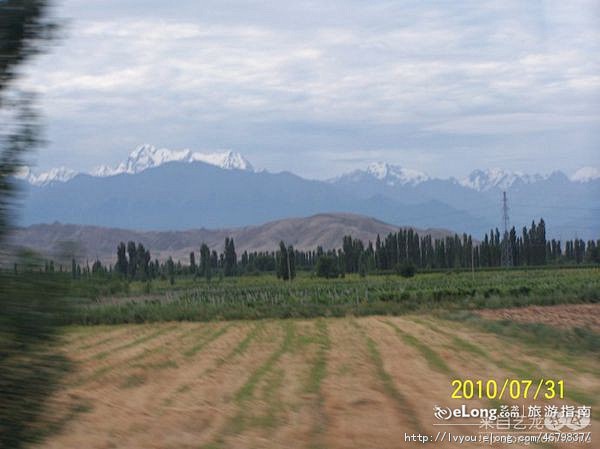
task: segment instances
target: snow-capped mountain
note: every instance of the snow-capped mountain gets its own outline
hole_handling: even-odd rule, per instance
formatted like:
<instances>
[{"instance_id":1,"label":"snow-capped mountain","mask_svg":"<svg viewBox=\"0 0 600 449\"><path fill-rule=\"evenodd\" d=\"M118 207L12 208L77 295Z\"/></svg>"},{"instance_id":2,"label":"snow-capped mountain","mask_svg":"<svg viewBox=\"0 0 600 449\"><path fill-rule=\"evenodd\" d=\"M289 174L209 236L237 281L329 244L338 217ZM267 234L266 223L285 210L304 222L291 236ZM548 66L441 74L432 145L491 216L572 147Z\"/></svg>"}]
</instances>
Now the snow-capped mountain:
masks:
<instances>
[{"instance_id":1,"label":"snow-capped mountain","mask_svg":"<svg viewBox=\"0 0 600 449\"><path fill-rule=\"evenodd\" d=\"M550 224L549 231L554 235L572 238L576 230L578 238L597 239L600 231L600 179L594 170L583 169L569 179L562 171L544 175L530 175L498 169L473 171L466 179L428 177L422 172L384 163L374 163L326 182L305 179L288 172L276 173L252 170L252 166L240 155L232 152L206 154L183 150L173 151L144 145L132 152L126 160L114 167L101 167L91 176L74 176L74 172L63 168L36 176L29 170L22 171L21 178L38 185L29 189L22 216L22 224L46 223L56 221L139 229L181 229L199 227L220 227L243 226L291 216L301 216L329 212L348 212L362 214L400 225L449 228L481 235L499 224L499 211L502 206L502 190L506 190L511 210L511 223L518 227L540 217ZM128 176L110 176L121 173Z\"/></svg>"},{"instance_id":2,"label":"snow-capped mountain","mask_svg":"<svg viewBox=\"0 0 600 449\"><path fill-rule=\"evenodd\" d=\"M586 183L600 178L600 169L593 167L583 167L575 172L570 179L574 182Z\"/></svg>"},{"instance_id":3,"label":"snow-capped mountain","mask_svg":"<svg viewBox=\"0 0 600 449\"><path fill-rule=\"evenodd\" d=\"M24 167L14 176L17 178L26 181L32 185L41 186L56 182L64 182L68 181L79 174L75 171L64 167L54 168L48 171L35 175L29 167Z\"/></svg>"},{"instance_id":4,"label":"snow-capped mountain","mask_svg":"<svg viewBox=\"0 0 600 449\"><path fill-rule=\"evenodd\" d=\"M550 175L531 174L525 174L521 172L513 172L497 168L482 170L475 170L470 173L468 177L457 180L460 185L482 192L488 191L493 188L498 188L504 190L511 188L515 183L520 182L526 184L531 184L548 179Z\"/></svg>"},{"instance_id":5,"label":"snow-capped mountain","mask_svg":"<svg viewBox=\"0 0 600 449\"><path fill-rule=\"evenodd\" d=\"M498 168L475 170L466 177L461 179L451 178L447 179L433 178L420 171L382 162L375 162L368 165L366 169L351 171L329 181L333 183L348 185L368 181L378 181L389 187L399 187L403 186L414 187L432 181L443 181L447 180L455 184L480 192L486 192L494 188L506 190L519 183L524 184L532 184L550 179L560 171L545 175L539 174L526 174L518 171L514 172ZM600 171L589 167L578 171L571 179L573 181L586 182L600 177Z\"/></svg>"},{"instance_id":6,"label":"snow-capped mountain","mask_svg":"<svg viewBox=\"0 0 600 449\"><path fill-rule=\"evenodd\" d=\"M428 175L417 170L409 169L396 165L380 162L375 162L368 165L365 170L357 170L341 176L330 181L333 182L357 182L370 179L375 179L384 183L389 186L416 185L430 179Z\"/></svg>"},{"instance_id":7,"label":"snow-capped mountain","mask_svg":"<svg viewBox=\"0 0 600 449\"><path fill-rule=\"evenodd\" d=\"M240 154L235 152L229 151L218 153L207 153L193 152L189 149L177 150L172 150L164 148L157 148L148 144L144 144L135 149L126 160L114 167L103 165L93 170L91 175L104 177L124 173L132 174L141 172L149 168L157 167L165 163L172 162L180 162L189 163L197 161L206 163L217 166L224 169L232 169L253 171L253 165Z\"/></svg>"},{"instance_id":8,"label":"snow-capped mountain","mask_svg":"<svg viewBox=\"0 0 600 449\"><path fill-rule=\"evenodd\" d=\"M148 144L144 144L132 151L126 160L113 167L106 165L102 165L92 170L89 174L96 177L106 177L124 173L132 174L141 172L149 168L153 168L169 162L180 162L185 163L202 162L229 170L237 170L254 171L252 164L239 153L231 151L209 153L193 152L189 149L179 150L160 149ZM66 182L77 176L80 172L64 167L54 168L48 171L36 174L28 167L23 167L15 177L37 186L41 186L56 182Z\"/></svg>"}]
</instances>

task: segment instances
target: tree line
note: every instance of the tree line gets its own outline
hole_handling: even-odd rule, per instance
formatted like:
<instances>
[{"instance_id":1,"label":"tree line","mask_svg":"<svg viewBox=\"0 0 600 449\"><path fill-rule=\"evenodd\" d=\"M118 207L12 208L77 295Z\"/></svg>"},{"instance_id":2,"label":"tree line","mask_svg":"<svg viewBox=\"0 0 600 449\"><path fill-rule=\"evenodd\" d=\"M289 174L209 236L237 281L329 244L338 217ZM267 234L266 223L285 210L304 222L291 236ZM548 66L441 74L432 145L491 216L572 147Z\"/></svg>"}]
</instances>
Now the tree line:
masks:
<instances>
[{"instance_id":1,"label":"tree line","mask_svg":"<svg viewBox=\"0 0 600 449\"><path fill-rule=\"evenodd\" d=\"M318 276L330 278L352 273L362 274L388 272L410 275L416 270L463 269L476 269L509 266L523 267L531 266L582 264L600 264L600 241L575 239L563 241L546 238L546 223L541 219L518 232L514 227L503 236L498 229L491 229L478 243L471 235L465 234L434 238L430 235L421 236L412 229L401 229L382 238L378 235L374 243L370 241L366 243L349 235L343 236L340 249L325 250L321 247L306 251L298 250L282 241L274 251L245 251L238 256L233 238L226 237L221 253L204 243L200 245L197 260L195 252L190 252L188 263L176 262L170 257L162 262L157 259L152 260L150 252L143 244L131 241L119 244L116 252L117 260L114 266L104 266L98 261L82 267L73 260L71 270L74 278L98 273L115 274L126 280L149 280L158 278L169 279L173 284L176 276L189 275L210 280L213 276L226 277L262 273L275 273L281 280L290 280L295 278L297 270L314 272ZM54 271L54 262L46 263L46 270Z\"/></svg>"}]
</instances>

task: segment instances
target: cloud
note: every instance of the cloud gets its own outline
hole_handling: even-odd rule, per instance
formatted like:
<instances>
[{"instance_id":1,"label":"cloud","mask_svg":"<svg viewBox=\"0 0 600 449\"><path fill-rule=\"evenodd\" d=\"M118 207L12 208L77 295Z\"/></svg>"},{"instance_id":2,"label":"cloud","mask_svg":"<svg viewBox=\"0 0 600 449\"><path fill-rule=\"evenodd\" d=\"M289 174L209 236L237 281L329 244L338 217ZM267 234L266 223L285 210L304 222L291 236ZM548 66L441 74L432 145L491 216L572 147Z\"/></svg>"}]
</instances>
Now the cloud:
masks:
<instances>
[{"instance_id":1,"label":"cloud","mask_svg":"<svg viewBox=\"0 0 600 449\"><path fill-rule=\"evenodd\" d=\"M537 113L513 113L509 114L497 114L470 116L464 116L459 119L449 120L426 127L428 130L462 134L502 134L527 133L566 128L593 126L600 123L600 115L586 115L580 116Z\"/></svg>"},{"instance_id":2,"label":"cloud","mask_svg":"<svg viewBox=\"0 0 600 449\"><path fill-rule=\"evenodd\" d=\"M54 146L78 147L57 125L93 126L113 142L129 142L142 134L144 140L167 146L175 128L181 138L202 140L176 143L181 146L205 147L209 140L217 147L232 147L242 139L253 152L275 144L262 134L248 134L258 126L279 137L281 144L307 154L317 146L341 154L350 150L342 138L337 147L331 140L337 129L400 127L404 133L393 136L398 140L425 133L425 140L448 134L507 136L511 133L534 134L585 127L597 139L600 96L600 20L595 2L564 2L481 4L363 1L315 3L311 2L202 2L180 1L177 8L167 8L162 1L66 1L58 12L70 19L66 40L55 51L37 61L25 83L42 91ZM281 123L311 123L311 129L325 129L319 140L287 132ZM366 131L373 140L363 151L395 147L389 136ZM124 148L116 155L116 143L108 161L90 161L90 165L122 159ZM410 146L428 151L429 145L413 141ZM495 151L497 142L490 142L488 151ZM99 139L94 154L101 154ZM85 143L93 142L93 136L86 136ZM485 154L485 142L478 142Z\"/></svg>"}]
</instances>

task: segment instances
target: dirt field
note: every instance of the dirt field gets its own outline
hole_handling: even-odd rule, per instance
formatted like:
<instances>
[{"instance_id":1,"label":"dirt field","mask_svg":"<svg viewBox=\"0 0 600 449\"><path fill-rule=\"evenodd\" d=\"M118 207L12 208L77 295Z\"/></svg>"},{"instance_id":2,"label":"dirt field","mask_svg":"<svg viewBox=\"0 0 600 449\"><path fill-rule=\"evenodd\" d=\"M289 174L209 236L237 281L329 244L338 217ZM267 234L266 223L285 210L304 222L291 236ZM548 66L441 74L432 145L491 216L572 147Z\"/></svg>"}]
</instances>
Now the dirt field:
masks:
<instances>
[{"instance_id":1,"label":"dirt field","mask_svg":"<svg viewBox=\"0 0 600 449\"><path fill-rule=\"evenodd\" d=\"M532 306L520 308L500 309L489 309L478 311L479 315L485 318L494 320L503 319L526 323L541 323L562 328L579 327L586 327L596 332L600 333L600 303L594 304L561 305L551 306Z\"/></svg>"},{"instance_id":2,"label":"dirt field","mask_svg":"<svg viewBox=\"0 0 600 449\"><path fill-rule=\"evenodd\" d=\"M488 379L545 378L565 379L568 399L556 403L595 406L600 392L600 360L520 347L490 334L484 334L457 324L421 317L382 317L248 322L180 323L72 328L65 337L65 352L78 366L54 401L51 413L62 426L40 448L244 448L339 448L382 449L424 446L417 442L405 443L405 433L419 433L435 438L440 430L456 436L479 435L479 419L440 421L433 417L434 405L458 407L464 403L472 408L499 406L494 401L450 399L452 378ZM436 443L432 447L483 447L483 444ZM496 444L492 447L531 447L517 444L508 446ZM530 401L508 401L519 406ZM458 423L476 424L469 427Z\"/></svg>"}]
</instances>

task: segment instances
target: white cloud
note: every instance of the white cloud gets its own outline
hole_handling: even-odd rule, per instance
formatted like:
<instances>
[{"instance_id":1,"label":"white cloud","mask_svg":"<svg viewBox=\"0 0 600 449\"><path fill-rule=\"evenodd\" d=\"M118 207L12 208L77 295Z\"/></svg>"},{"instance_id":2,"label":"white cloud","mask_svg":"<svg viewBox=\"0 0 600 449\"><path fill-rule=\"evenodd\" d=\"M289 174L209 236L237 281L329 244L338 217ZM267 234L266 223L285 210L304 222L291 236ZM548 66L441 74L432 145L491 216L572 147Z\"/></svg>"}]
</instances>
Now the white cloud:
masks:
<instances>
[{"instance_id":1,"label":"white cloud","mask_svg":"<svg viewBox=\"0 0 600 449\"><path fill-rule=\"evenodd\" d=\"M239 4L181 2L176 9L165 9L163 3L148 1L141 12L127 1L111 3L110 18L102 1L67 2L60 13L72 17L66 41L52 53L40 59L25 82L43 92L49 123L106 123L112 120L139 130L146 124L149 133L158 132L157 122L168 122L172 129L187 129L200 123L239 129L257 123L299 122L348 127L358 122L381 126L404 126L416 132L473 134L534 133L587 126L597 130L600 93L600 26L597 6L588 1L566 6L562 1L528 6L519 1L499 4L445 4L369 2L351 2L320 4L302 2L284 7L280 2L257 2L243 7ZM389 142L373 141L372 149L387 146ZM262 136L255 136L255 145L260 145ZM151 141L171 138L162 134ZM186 142L191 147L203 142ZM117 132L114 127L101 132ZM233 146L228 141L218 146ZM53 137L61 140L59 130Z\"/></svg>"},{"instance_id":2,"label":"white cloud","mask_svg":"<svg viewBox=\"0 0 600 449\"><path fill-rule=\"evenodd\" d=\"M549 114L525 113L514 113L510 114L497 114L470 116L465 116L458 119L450 120L435 124L427 127L428 130L462 134L501 134L528 133L538 131L542 131L550 129L555 130L563 128L570 128L579 126L592 125L600 123L600 114L595 116L580 116Z\"/></svg>"}]
</instances>

